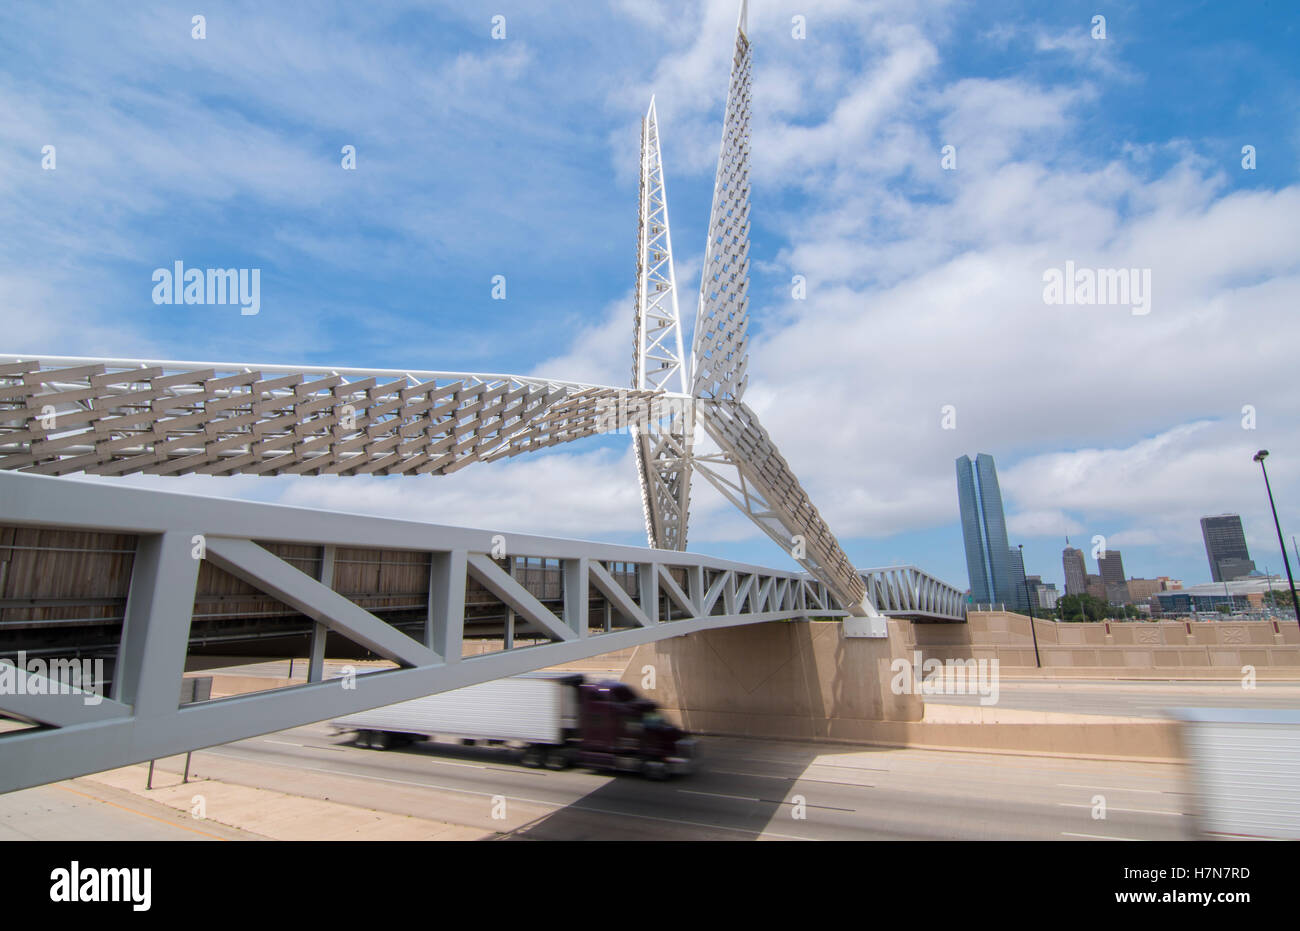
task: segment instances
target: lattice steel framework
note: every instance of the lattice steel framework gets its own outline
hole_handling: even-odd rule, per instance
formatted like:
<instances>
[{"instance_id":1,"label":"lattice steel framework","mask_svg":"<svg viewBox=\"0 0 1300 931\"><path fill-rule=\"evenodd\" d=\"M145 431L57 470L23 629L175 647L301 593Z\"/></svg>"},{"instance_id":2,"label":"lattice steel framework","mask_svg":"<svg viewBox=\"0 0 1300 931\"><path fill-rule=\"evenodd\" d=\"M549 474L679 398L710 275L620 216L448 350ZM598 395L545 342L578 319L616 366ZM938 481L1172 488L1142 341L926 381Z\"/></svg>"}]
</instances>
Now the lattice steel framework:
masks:
<instances>
[{"instance_id":1,"label":"lattice steel framework","mask_svg":"<svg viewBox=\"0 0 1300 931\"><path fill-rule=\"evenodd\" d=\"M649 543L659 549L685 550L692 469L697 465L708 481L816 577L851 615L879 617L864 584L752 409L740 402L747 384L751 48L746 33L746 4L741 1L689 371L683 353L658 124L653 99L643 124L633 390L520 376L0 355L0 468L61 476L78 471L99 474L448 474L475 462L493 461L626 426L633 430ZM697 419L720 452L697 457L691 443ZM631 408L649 414L621 423L609 413Z\"/></svg>"},{"instance_id":2,"label":"lattice steel framework","mask_svg":"<svg viewBox=\"0 0 1300 931\"><path fill-rule=\"evenodd\" d=\"M965 618L965 596L962 591L911 565L863 569L859 573L866 584L868 596L882 614L929 620L961 621Z\"/></svg>"},{"instance_id":3,"label":"lattice steel framework","mask_svg":"<svg viewBox=\"0 0 1300 931\"><path fill-rule=\"evenodd\" d=\"M648 403L655 393L505 375L359 370L215 363L0 356L0 467L56 476L80 471L111 476L139 472L154 474L449 474L475 462L497 460L571 441L601 431L603 410L623 397Z\"/></svg>"},{"instance_id":4,"label":"lattice steel framework","mask_svg":"<svg viewBox=\"0 0 1300 931\"><path fill-rule=\"evenodd\" d=\"M664 176L654 98L642 123L634 356L632 386L637 389L655 389L687 395L687 370L680 322ZM651 547L681 551L686 549L689 507L691 462L689 448L691 430L689 406L677 405L631 425L648 541Z\"/></svg>"},{"instance_id":5,"label":"lattice steel framework","mask_svg":"<svg viewBox=\"0 0 1300 931\"><path fill-rule=\"evenodd\" d=\"M4 733L0 758L0 793L241 739L698 631L797 618L840 616L822 583L796 572L775 570L694 554L519 534L507 535L507 551L556 561L562 580L562 604L548 608L496 562L494 531L314 510L4 472L0 477L0 532L73 530L133 540L129 585L109 694L102 694L103 681L65 689L49 675L10 665L6 672L22 686L0 691L0 713L46 726ZM199 575L205 561L312 620L307 684L197 703L182 703L182 686ZM372 554L397 550L423 557L428 573L420 630L409 634L356 603L333 579L336 552L343 548ZM471 578L507 605L546 642L478 655L464 655L466 587ZM357 675L354 682L325 676L325 643L330 631L364 647L399 667ZM7 554L19 572L39 576L49 554L10 546ZM277 544L316 549L321 559L314 574L276 554ZM604 600L618 624L600 629L591 596ZM64 579L72 593L84 580Z\"/></svg>"},{"instance_id":6,"label":"lattice steel framework","mask_svg":"<svg viewBox=\"0 0 1300 931\"><path fill-rule=\"evenodd\" d=\"M742 2L738 24L720 149L693 341L693 394L697 397L716 400L741 400L747 384L748 325L750 106L752 63L750 45L746 35L746 4Z\"/></svg>"},{"instance_id":7,"label":"lattice steel framework","mask_svg":"<svg viewBox=\"0 0 1300 931\"><path fill-rule=\"evenodd\" d=\"M756 415L742 402L699 402L698 419L720 451L714 454L695 454L696 468L713 486L772 539L816 577L825 581L838 601L852 613L876 614L871 602L865 598L865 585Z\"/></svg>"}]
</instances>

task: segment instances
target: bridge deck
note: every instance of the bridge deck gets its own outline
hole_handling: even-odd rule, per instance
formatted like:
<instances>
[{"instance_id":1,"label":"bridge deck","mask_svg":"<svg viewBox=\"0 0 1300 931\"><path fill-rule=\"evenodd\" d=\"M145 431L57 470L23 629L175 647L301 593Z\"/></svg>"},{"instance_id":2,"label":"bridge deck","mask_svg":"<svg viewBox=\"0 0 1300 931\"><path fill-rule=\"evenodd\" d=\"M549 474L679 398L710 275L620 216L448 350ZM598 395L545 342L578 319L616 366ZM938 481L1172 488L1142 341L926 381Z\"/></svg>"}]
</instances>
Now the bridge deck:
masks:
<instances>
[{"instance_id":1,"label":"bridge deck","mask_svg":"<svg viewBox=\"0 0 1300 931\"><path fill-rule=\"evenodd\" d=\"M41 659L95 630L112 681L85 683L90 691L68 689L44 675L45 668L6 668L16 688L0 690L0 713L29 726L0 735L0 792L261 734L699 630L804 617L841 617L823 584L805 575L679 552L451 527L171 493L0 471L0 658L31 645L27 658ZM258 635L306 637L309 653L309 684L234 698L180 705L181 678L197 638ZM357 676L351 687L322 675L328 639L395 662L399 668ZM464 656L465 637L513 633L514 645L487 655Z\"/></svg>"}]
</instances>

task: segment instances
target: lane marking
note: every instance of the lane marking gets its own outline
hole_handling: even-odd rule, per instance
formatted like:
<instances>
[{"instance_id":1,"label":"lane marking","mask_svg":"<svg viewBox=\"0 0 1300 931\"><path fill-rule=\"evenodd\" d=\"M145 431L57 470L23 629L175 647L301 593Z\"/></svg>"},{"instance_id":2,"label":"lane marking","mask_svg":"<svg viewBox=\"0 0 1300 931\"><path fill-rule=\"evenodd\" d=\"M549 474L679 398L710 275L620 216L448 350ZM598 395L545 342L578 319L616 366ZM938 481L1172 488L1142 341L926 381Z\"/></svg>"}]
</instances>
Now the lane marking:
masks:
<instances>
[{"instance_id":1,"label":"lane marking","mask_svg":"<svg viewBox=\"0 0 1300 931\"><path fill-rule=\"evenodd\" d=\"M846 808L841 808L832 806L820 805L805 802L803 807L810 808L814 808L823 810L856 813L858 809ZM762 799L763 802L773 804L794 806L796 804L787 800Z\"/></svg>"},{"instance_id":2,"label":"lane marking","mask_svg":"<svg viewBox=\"0 0 1300 931\"><path fill-rule=\"evenodd\" d=\"M813 837L783 834L765 830L759 831L716 824L711 824L579 805L575 803L553 802L517 796L504 796L509 800L536 804L555 809L594 813L661 822L667 824L692 826L708 829L793 840L813 841L818 839ZM502 793L488 793L443 786L434 783L416 782L301 765L252 759L228 752L208 749L201 752L287 769L300 769L309 771L438 790L486 798L491 798ZM460 825L468 827L475 825Z\"/></svg>"},{"instance_id":3,"label":"lane marking","mask_svg":"<svg viewBox=\"0 0 1300 931\"><path fill-rule=\"evenodd\" d=\"M60 785L54 787L103 804L106 804L137 815L154 820L166 825L188 831L216 840L227 840L225 838L212 834L181 824L177 824L147 813L104 799Z\"/></svg>"},{"instance_id":4,"label":"lane marking","mask_svg":"<svg viewBox=\"0 0 1300 931\"><path fill-rule=\"evenodd\" d=\"M758 797L754 797L740 796L692 790L684 789L679 789L674 790L680 793L734 800L739 800L757 803L761 801Z\"/></svg>"},{"instance_id":5,"label":"lane marking","mask_svg":"<svg viewBox=\"0 0 1300 931\"><path fill-rule=\"evenodd\" d=\"M1061 832L1062 837L1063 836L1097 839L1128 841L1138 841L1141 839L1112 836L1086 834L1084 833Z\"/></svg>"},{"instance_id":6,"label":"lane marking","mask_svg":"<svg viewBox=\"0 0 1300 931\"><path fill-rule=\"evenodd\" d=\"M709 769L699 771L703 774L717 774L734 775L792 782L796 783L803 782L861 788L876 788L875 784L867 784L818 779L802 776L776 776L767 774Z\"/></svg>"},{"instance_id":7,"label":"lane marking","mask_svg":"<svg viewBox=\"0 0 1300 931\"><path fill-rule=\"evenodd\" d=\"M1107 806L1105 810L1109 811L1132 813L1141 813L1162 815L1185 816L1182 811L1152 810L1120 808ZM1081 808L1090 808L1094 807L1093 805L1078 803L1072 803L1058 802L1058 806Z\"/></svg>"},{"instance_id":8,"label":"lane marking","mask_svg":"<svg viewBox=\"0 0 1300 931\"><path fill-rule=\"evenodd\" d=\"M695 795L735 800L740 800L757 803L795 806L794 802L781 799L769 799L731 795L683 789L676 789L677 792ZM805 802L804 806L808 808L814 808L823 810L856 813L857 809L820 805Z\"/></svg>"},{"instance_id":9,"label":"lane marking","mask_svg":"<svg viewBox=\"0 0 1300 931\"><path fill-rule=\"evenodd\" d=\"M1151 794L1171 794L1169 790L1161 790L1141 789L1125 787L1100 786L1077 784L1057 784L1058 787L1082 788L1091 790L1112 791L1121 791ZM1183 794L1181 793L1171 793L1174 794Z\"/></svg>"},{"instance_id":10,"label":"lane marking","mask_svg":"<svg viewBox=\"0 0 1300 931\"><path fill-rule=\"evenodd\" d=\"M367 751L369 749L353 746L337 746L295 743L275 740L263 737L261 742L278 744L316 750L331 750L336 752ZM439 765L480 769L487 769L492 768L485 764L476 764L444 760L420 755L412 755L413 759L417 756L434 765Z\"/></svg>"}]
</instances>

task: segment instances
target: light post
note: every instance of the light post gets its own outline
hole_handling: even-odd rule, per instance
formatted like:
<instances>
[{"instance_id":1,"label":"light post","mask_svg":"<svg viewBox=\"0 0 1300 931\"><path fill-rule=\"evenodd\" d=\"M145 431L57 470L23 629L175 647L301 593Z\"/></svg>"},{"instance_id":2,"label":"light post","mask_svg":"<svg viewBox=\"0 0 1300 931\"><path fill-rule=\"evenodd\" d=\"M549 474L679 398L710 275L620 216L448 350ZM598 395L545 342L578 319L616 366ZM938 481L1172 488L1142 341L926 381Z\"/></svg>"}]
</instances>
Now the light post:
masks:
<instances>
[{"instance_id":1,"label":"light post","mask_svg":"<svg viewBox=\"0 0 1300 931\"><path fill-rule=\"evenodd\" d=\"M1036 636L1036 628L1031 597L1027 579L1027 574L1024 569L1023 544L1018 544L1023 577L1029 611L1031 635L1033 639L1036 663L1036 668L1041 668L1041 663Z\"/></svg>"},{"instance_id":2,"label":"light post","mask_svg":"<svg viewBox=\"0 0 1300 931\"><path fill-rule=\"evenodd\" d=\"M1294 609L1296 613L1297 624L1300 624L1300 599L1297 595L1288 555L1285 550L1284 540L1277 514L1264 461L1270 453L1266 450L1260 450L1253 457L1254 461L1259 462L1264 478L1281 550L1284 561Z\"/></svg>"}]
</instances>

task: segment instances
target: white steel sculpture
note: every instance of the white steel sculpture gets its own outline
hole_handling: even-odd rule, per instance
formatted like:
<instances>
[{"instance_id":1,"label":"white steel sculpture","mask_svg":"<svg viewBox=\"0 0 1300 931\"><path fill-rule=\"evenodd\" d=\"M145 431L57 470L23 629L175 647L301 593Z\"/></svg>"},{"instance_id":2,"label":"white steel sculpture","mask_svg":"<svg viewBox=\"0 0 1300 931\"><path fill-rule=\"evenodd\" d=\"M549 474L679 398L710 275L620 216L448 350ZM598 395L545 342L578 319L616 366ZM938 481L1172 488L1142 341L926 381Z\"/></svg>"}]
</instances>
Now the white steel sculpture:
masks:
<instances>
[{"instance_id":1,"label":"white steel sculpture","mask_svg":"<svg viewBox=\"0 0 1300 931\"><path fill-rule=\"evenodd\" d=\"M828 584L838 601L854 614L877 615L863 582L756 416L742 401L748 378L748 335L751 49L747 34L747 4L741 0L693 339L691 386L693 416L719 450L713 454L695 453L689 428L680 437L669 430L650 434L661 441L652 448L644 433L637 436L638 462L646 508L647 534L652 546L684 549L690 474L697 471L769 536L813 574ZM663 196L662 163L652 101L648 123L653 129L653 159L647 156L643 133L641 229L655 228L659 214L648 212L662 207L664 241L668 241L667 210L645 195L647 189ZM642 245L638 267L638 360L645 337L640 330L648 309L644 286L656 257ZM665 533L658 501L682 502L678 536ZM677 328L674 287L671 327ZM660 477L668 467L676 486ZM662 463L657 475L648 463ZM633 387L650 387L640 380Z\"/></svg>"},{"instance_id":2,"label":"white steel sculpture","mask_svg":"<svg viewBox=\"0 0 1300 931\"><path fill-rule=\"evenodd\" d=\"M506 458L600 432L604 408L621 396L648 402L652 393L516 376L173 361L155 361L0 355L0 467L51 475L79 472L107 475L148 474L449 474L475 462Z\"/></svg>"},{"instance_id":3,"label":"white steel sculpture","mask_svg":"<svg viewBox=\"0 0 1300 931\"><path fill-rule=\"evenodd\" d=\"M673 392L686 397L688 375L681 330L666 195L654 98L642 123L640 194L634 344L633 389ZM682 551L686 549L691 467L690 445L692 428L689 405L666 405L630 422L648 538L650 547Z\"/></svg>"},{"instance_id":4,"label":"white steel sculpture","mask_svg":"<svg viewBox=\"0 0 1300 931\"><path fill-rule=\"evenodd\" d=\"M742 1L725 112L722 141L717 168L693 342L693 394L699 399L740 401L746 386L748 310L749 197L751 52L746 33L746 4Z\"/></svg>"},{"instance_id":5,"label":"white steel sculpture","mask_svg":"<svg viewBox=\"0 0 1300 931\"><path fill-rule=\"evenodd\" d=\"M683 351L657 116L653 99L642 128L633 390L521 376L7 355L0 357L0 468L54 475L82 472L100 474L448 474L470 464L513 456L627 425L633 433L649 543L656 549L685 550L692 472L697 471L826 587L849 615L880 618L866 587L754 412L741 401L747 384L751 50L741 1L689 370ZM718 450L699 454L692 448L696 421Z\"/></svg>"}]
</instances>

